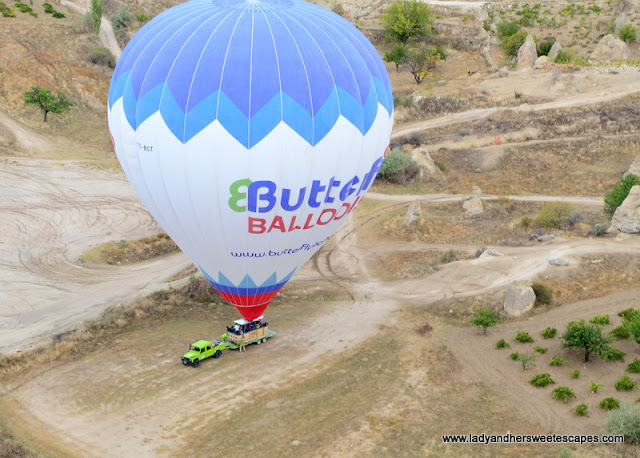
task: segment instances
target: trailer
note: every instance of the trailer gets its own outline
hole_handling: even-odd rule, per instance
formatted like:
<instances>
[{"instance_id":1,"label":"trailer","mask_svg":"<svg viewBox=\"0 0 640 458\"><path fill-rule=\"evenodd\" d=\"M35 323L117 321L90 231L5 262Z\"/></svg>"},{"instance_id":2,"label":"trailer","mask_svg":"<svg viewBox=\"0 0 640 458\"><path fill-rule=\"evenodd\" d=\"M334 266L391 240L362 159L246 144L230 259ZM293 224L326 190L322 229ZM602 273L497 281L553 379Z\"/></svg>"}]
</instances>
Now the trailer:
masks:
<instances>
[{"instance_id":1,"label":"trailer","mask_svg":"<svg viewBox=\"0 0 640 458\"><path fill-rule=\"evenodd\" d=\"M269 324L265 321L263 321L264 317L260 316L254 320L248 321L243 319L235 320L233 326L227 328L227 332L221 336L221 340L225 343L227 349L236 349L254 343L258 345L265 343L267 339L276 335L276 332L269 330Z\"/></svg>"}]
</instances>

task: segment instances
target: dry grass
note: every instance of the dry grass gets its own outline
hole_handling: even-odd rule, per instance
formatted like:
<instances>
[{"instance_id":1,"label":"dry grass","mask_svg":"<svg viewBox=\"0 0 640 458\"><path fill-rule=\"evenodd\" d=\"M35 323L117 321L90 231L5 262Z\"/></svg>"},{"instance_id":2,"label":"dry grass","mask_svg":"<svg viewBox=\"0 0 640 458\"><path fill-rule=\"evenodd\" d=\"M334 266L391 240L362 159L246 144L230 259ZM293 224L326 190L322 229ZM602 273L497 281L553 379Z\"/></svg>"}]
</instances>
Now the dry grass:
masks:
<instances>
[{"instance_id":1,"label":"dry grass","mask_svg":"<svg viewBox=\"0 0 640 458\"><path fill-rule=\"evenodd\" d=\"M37 458L41 456L34 452L21 442L15 439L9 432L5 430L2 424L0 424L0 457L15 458Z\"/></svg>"},{"instance_id":2,"label":"dry grass","mask_svg":"<svg viewBox=\"0 0 640 458\"><path fill-rule=\"evenodd\" d=\"M113 241L85 250L79 260L83 262L97 264L130 264L145 261L160 256L172 253L179 250L178 246L171 239L167 234L161 233L153 236L130 241L122 240L118 242Z\"/></svg>"}]
</instances>

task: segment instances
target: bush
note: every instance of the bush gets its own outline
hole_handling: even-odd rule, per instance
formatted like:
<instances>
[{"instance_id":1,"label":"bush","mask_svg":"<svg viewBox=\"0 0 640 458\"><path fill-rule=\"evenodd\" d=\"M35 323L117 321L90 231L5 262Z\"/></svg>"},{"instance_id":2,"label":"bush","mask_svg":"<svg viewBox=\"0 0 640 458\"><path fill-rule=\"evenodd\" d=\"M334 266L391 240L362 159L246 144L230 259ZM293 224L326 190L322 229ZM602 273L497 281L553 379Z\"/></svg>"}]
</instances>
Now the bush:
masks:
<instances>
[{"instance_id":1,"label":"bush","mask_svg":"<svg viewBox=\"0 0 640 458\"><path fill-rule=\"evenodd\" d=\"M56 18L65 18L66 16L62 13L58 11L54 11L52 14L53 17Z\"/></svg>"},{"instance_id":2,"label":"bush","mask_svg":"<svg viewBox=\"0 0 640 458\"><path fill-rule=\"evenodd\" d=\"M518 359L521 363L523 372L524 370L525 372L527 368L534 363L537 358L537 355L533 354L520 354L518 358Z\"/></svg>"},{"instance_id":3,"label":"bush","mask_svg":"<svg viewBox=\"0 0 640 458\"><path fill-rule=\"evenodd\" d=\"M619 38L626 43L633 42L631 41L636 41L637 37L637 32L636 27L631 24L626 24L621 27L619 31Z\"/></svg>"},{"instance_id":4,"label":"bush","mask_svg":"<svg viewBox=\"0 0 640 458\"><path fill-rule=\"evenodd\" d=\"M570 216L569 217L568 222L570 225L574 225L583 221L584 219L583 215L581 213L577 212L572 212Z\"/></svg>"},{"instance_id":5,"label":"bush","mask_svg":"<svg viewBox=\"0 0 640 458\"><path fill-rule=\"evenodd\" d=\"M557 329L556 328L548 327L542 331L541 334L544 340L545 339L551 339L555 337L557 333Z\"/></svg>"},{"instance_id":6,"label":"bush","mask_svg":"<svg viewBox=\"0 0 640 458\"><path fill-rule=\"evenodd\" d=\"M606 430L609 434L616 435L623 435L625 443L635 444L640 443L640 404L625 403L615 411L610 413L606 423Z\"/></svg>"},{"instance_id":7,"label":"bush","mask_svg":"<svg viewBox=\"0 0 640 458\"><path fill-rule=\"evenodd\" d=\"M540 41L537 45L537 52L538 56L548 56L549 53L553 45L556 41L556 37L546 37L544 40Z\"/></svg>"},{"instance_id":8,"label":"bush","mask_svg":"<svg viewBox=\"0 0 640 458\"><path fill-rule=\"evenodd\" d=\"M534 349L535 351L539 353L544 354L548 351L548 348L541 348L543 347L536 346Z\"/></svg>"},{"instance_id":9,"label":"bush","mask_svg":"<svg viewBox=\"0 0 640 458\"><path fill-rule=\"evenodd\" d=\"M552 300L553 296L553 292L545 283L541 282L532 282L532 288L536 296L536 302L535 300L536 305L545 304L550 304ZM555 331L553 335L555 336Z\"/></svg>"},{"instance_id":10,"label":"bush","mask_svg":"<svg viewBox=\"0 0 640 458\"><path fill-rule=\"evenodd\" d=\"M600 408L608 410L618 409L620 406L620 402L616 399L612 397L607 397L602 400L599 405Z\"/></svg>"},{"instance_id":11,"label":"bush","mask_svg":"<svg viewBox=\"0 0 640 458\"><path fill-rule=\"evenodd\" d=\"M523 44L526 40L528 34L525 30L521 30L510 36L506 36L501 38L500 42L500 46L508 57L515 57L517 54L519 49Z\"/></svg>"},{"instance_id":12,"label":"bush","mask_svg":"<svg viewBox=\"0 0 640 458\"><path fill-rule=\"evenodd\" d=\"M555 383L548 373L544 373L542 374L538 374L533 377L530 381L529 383L537 387L545 387L549 384L555 384Z\"/></svg>"},{"instance_id":13,"label":"bush","mask_svg":"<svg viewBox=\"0 0 640 458\"><path fill-rule=\"evenodd\" d=\"M608 226L604 224L598 223L594 225L594 234L596 237L600 237L606 234L608 230Z\"/></svg>"},{"instance_id":14,"label":"bush","mask_svg":"<svg viewBox=\"0 0 640 458\"><path fill-rule=\"evenodd\" d=\"M572 49L566 48L559 51L555 59L555 63L565 64L574 63L578 58L578 52Z\"/></svg>"},{"instance_id":15,"label":"bush","mask_svg":"<svg viewBox=\"0 0 640 458\"><path fill-rule=\"evenodd\" d=\"M435 166L441 171L443 172L446 170L446 166L445 165L442 161L434 159L433 161Z\"/></svg>"},{"instance_id":16,"label":"bush","mask_svg":"<svg viewBox=\"0 0 640 458\"><path fill-rule=\"evenodd\" d=\"M534 339L530 336L528 332L518 331L517 330L517 334L514 340L515 341L521 343L529 343L534 342Z\"/></svg>"},{"instance_id":17,"label":"bush","mask_svg":"<svg viewBox=\"0 0 640 458\"><path fill-rule=\"evenodd\" d=\"M613 188L613 190L606 195L604 200L605 204L604 210L607 215L612 216L628 195L632 187L640 184L640 180L637 176L630 174L625 177L621 178L620 182Z\"/></svg>"},{"instance_id":18,"label":"bush","mask_svg":"<svg viewBox=\"0 0 640 458\"><path fill-rule=\"evenodd\" d=\"M626 370L626 372L633 373L640 373L640 359L639 361L636 357L633 362L629 364Z\"/></svg>"},{"instance_id":19,"label":"bush","mask_svg":"<svg viewBox=\"0 0 640 458\"><path fill-rule=\"evenodd\" d=\"M588 411L588 406L585 404L580 404L573 409L572 409L577 416L588 416L587 409Z\"/></svg>"},{"instance_id":20,"label":"bush","mask_svg":"<svg viewBox=\"0 0 640 458\"><path fill-rule=\"evenodd\" d=\"M136 11L134 14L136 21L140 23L140 24L144 24L150 20L150 16L145 12L141 11Z\"/></svg>"},{"instance_id":21,"label":"bush","mask_svg":"<svg viewBox=\"0 0 640 458\"><path fill-rule=\"evenodd\" d=\"M580 377L581 371L577 369L573 369L575 370L570 370L569 373L570 377L576 379Z\"/></svg>"},{"instance_id":22,"label":"bush","mask_svg":"<svg viewBox=\"0 0 640 458\"><path fill-rule=\"evenodd\" d=\"M567 223L571 214L571 205L566 202L551 202L542 206L537 216L537 222L539 226L549 229L550 228L560 228Z\"/></svg>"},{"instance_id":23,"label":"bush","mask_svg":"<svg viewBox=\"0 0 640 458\"><path fill-rule=\"evenodd\" d=\"M115 68L116 63L116 59L109 49L105 47L96 47L89 50L87 57L87 61L94 64L106 66L110 68Z\"/></svg>"},{"instance_id":24,"label":"bush","mask_svg":"<svg viewBox=\"0 0 640 458\"><path fill-rule=\"evenodd\" d=\"M387 154L387 156L379 172L378 176L385 180L402 184L406 181L407 178L412 178L419 172L419 165L408 155L403 153L399 150L393 150Z\"/></svg>"},{"instance_id":25,"label":"bush","mask_svg":"<svg viewBox=\"0 0 640 458\"><path fill-rule=\"evenodd\" d=\"M640 310L632 308L630 308L625 310L618 313L618 316L622 318L626 321L632 321L637 318L640 318Z\"/></svg>"},{"instance_id":26,"label":"bush","mask_svg":"<svg viewBox=\"0 0 640 458\"><path fill-rule=\"evenodd\" d=\"M50 3L43 3L43 6L45 13L49 14L53 14L55 11L53 7Z\"/></svg>"},{"instance_id":27,"label":"bush","mask_svg":"<svg viewBox=\"0 0 640 458\"><path fill-rule=\"evenodd\" d=\"M408 107L412 107L414 106L414 102L412 97L410 96L394 96L394 106L396 107L401 106Z\"/></svg>"},{"instance_id":28,"label":"bush","mask_svg":"<svg viewBox=\"0 0 640 458\"><path fill-rule=\"evenodd\" d=\"M516 352L510 354L510 358L515 361L519 360L520 354Z\"/></svg>"},{"instance_id":29,"label":"bush","mask_svg":"<svg viewBox=\"0 0 640 458\"><path fill-rule=\"evenodd\" d=\"M632 390L637 386L637 382L630 377L626 375L625 375L621 377L616 381L615 386L616 390L621 391L628 391Z\"/></svg>"},{"instance_id":30,"label":"bush","mask_svg":"<svg viewBox=\"0 0 640 458\"><path fill-rule=\"evenodd\" d=\"M526 229L532 226L533 220L530 216L523 216L520 221L520 225L521 227Z\"/></svg>"},{"instance_id":31,"label":"bush","mask_svg":"<svg viewBox=\"0 0 640 458\"><path fill-rule=\"evenodd\" d=\"M134 18L133 14L124 6L120 6L116 12L111 16L111 21L114 31L121 32L132 25Z\"/></svg>"},{"instance_id":32,"label":"bush","mask_svg":"<svg viewBox=\"0 0 640 458\"><path fill-rule=\"evenodd\" d=\"M457 254L454 250L451 249L441 255L439 259L440 263L444 264L460 260Z\"/></svg>"},{"instance_id":33,"label":"bush","mask_svg":"<svg viewBox=\"0 0 640 458\"><path fill-rule=\"evenodd\" d=\"M590 323L601 325L608 325L610 324L610 320L609 315L598 315L591 319Z\"/></svg>"},{"instance_id":34,"label":"bush","mask_svg":"<svg viewBox=\"0 0 640 458\"><path fill-rule=\"evenodd\" d=\"M559 366L564 365L566 361L561 358L562 357L554 356L551 360L549 364L551 366Z\"/></svg>"},{"instance_id":35,"label":"bush","mask_svg":"<svg viewBox=\"0 0 640 458\"><path fill-rule=\"evenodd\" d=\"M618 349L612 346L609 346L602 352L601 357L606 361L624 361L625 353Z\"/></svg>"},{"instance_id":36,"label":"bush","mask_svg":"<svg viewBox=\"0 0 640 458\"><path fill-rule=\"evenodd\" d=\"M566 404L570 398L576 399L576 397L572 390L569 387L561 386L553 390L551 394L552 394L553 399L561 401Z\"/></svg>"},{"instance_id":37,"label":"bush","mask_svg":"<svg viewBox=\"0 0 640 458\"><path fill-rule=\"evenodd\" d=\"M593 394L598 392L600 388L604 387L604 384L599 384L592 381L589 382L589 387Z\"/></svg>"},{"instance_id":38,"label":"bush","mask_svg":"<svg viewBox=\"0 0 640 458\"><path fill-rule=\"evenodd\" d=\"M504 19L496 25L496 31L498 38L508 37L512 36L521 30L521 25L517 19L512 19L510 20Z\"/></svg>"},{"instance_id":39,"label":"bush","mask_svg":"<svg viewBox=\"0 0 640 458\"><path fill-rule=\"evenodd\" d=\"M630 333L626 328L626 327L622 325L613 329L609 334L619 340L620 339L626 339L630 337Z\"/></svg>"},{"instance_id":40,"label":"bush","mask_svg":"<svg viewBox=\"0 0 640 458\"><path fill-rule=\"evenodd\" d=\"M522 95L522 93L517 91L514 91L514 97L516 100L521 99Z\"/></svg>"},{"instance_id":41,"label":"bush","mask_svg":"<svg viewBox=\"0 0 640 458\"><path fill-rule=\"evenodd\" d=\"M497 349L510 348L510 346L503 338L496 343L496 347Z\"/></svg>"}]
</instances>

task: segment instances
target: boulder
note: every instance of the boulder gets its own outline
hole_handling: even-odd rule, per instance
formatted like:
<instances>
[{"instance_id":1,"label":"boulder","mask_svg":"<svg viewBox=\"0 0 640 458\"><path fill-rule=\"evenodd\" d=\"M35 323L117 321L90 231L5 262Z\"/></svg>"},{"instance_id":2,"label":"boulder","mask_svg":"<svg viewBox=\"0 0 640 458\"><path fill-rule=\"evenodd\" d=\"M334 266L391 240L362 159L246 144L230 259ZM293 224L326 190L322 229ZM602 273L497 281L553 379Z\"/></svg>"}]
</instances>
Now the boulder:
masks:
<instances>
[{"instance_id":1,"label":"boulder","mask_svg":"<svg viewBox=\"0 0 640 458\"><path fill-rule=\"evenodd\" d=\"M555 62L555 60L559 51L562 50L562 46L557 40L552 46L548 54L548 58L550 62Z\"/></svg>"},{"instance_id":2,"label":"boulder","mask_svg":"<svg viewBox=\"0 0 640 458\"><path fill-rule=\"evenodd\" d=\"M529 284L519 283L515 283L510 286L504 300L504 311L511 316L518 316L532 309L535 303L536 297L535 293Z\"/></svg>"},{"instance_id":3,"label":"boulder","mask_svg":"<svg viewBox=\"0 0 640 458\"><path fill-rule=\"evenodd\" d=\"M632 187L627 197L621 205L616 210L613 216L608 232L620 232L630 234L640 233L640 186L637 185Z\"/></svg>"},{"instance_id":4,"label":"boulder","mask_svg":"<svg viewBox=\"0 0 640 458\"><path fill-rule=\"evenodd\" d=\"M620 11L623 12L635 12L639 10L640 10L640 0L623 0L620 5Z\"/></svg>"},{"instance_id":5,"label":"boulder","mask_svg":"<svg viewBox=\"0 0 640 458\"><path fill-rule=\"evenodd\" d=\"M465 217L474 217L482 215L484 211L483 204L482 200L479 195L475 194L470 198L463 202L463 207L466 211Z\"/></svg>"},{"instance_id":6,"label":"boulder","mask_svg":"<svg viewBox=\"0 0 640 458\"><path fill-rule=\"evenodd\" d=\"M570 264L569 260L562 258L555 258L553 259L549 259L548 261L549 265L556 266L567 266Z\"/></svg>"},{"instance_id":7,"label":"boulder","mask_svg":"<svg viewBox=\"0 0 640 458\"><path fill-rule=\"evenodd\" d=\"M415 162L419 165L420 169L418 177L422 180L427 177L435 174L438 170L427 149L423 147L419 147L412 150L411 155Z\"/></svg>"},{"instance_id":8,"label":"boulder","mask_svg":"<svg viewBox=\"0 0 640 458\"><path fill-rule=\"evenodd\" d=\"M534 68L541 68L545 67L548 63L550 63L548 56L541 56L537 58L534 64Z\"/></svg>"},{"instance_id":9,"label":"boulder","mask_svg":"<svg viewBox=\"0 0 640 458\"><path fill-rule=\"evenodd\" d=\"M589 61L593 62L602 61L625 61L630 59L631 55L628 46L621 40L610 34L602 38L590 56Z\"/></svg>"},{"instance_id":10,"label":"boulder","mask_svg":"<svg viewBox=\"0 0 640 458\"><path fill-rule=\"evenodd\" d=\"M407 225L419 222L421 215L421 208L420 201L421 200L417 199L411 203L408 210L406 215L407 217Z\"/></svg>"},{"instance_id":11,"label":"boulder","mask_svg":"<svg viewBox=\"0 0 640 458\"><path fill-rule=\"evenodd\" d=\"M503 253L498 252L495 248L496 247L488 247L483 254L485 253L492 256L503 256Z\"/></svg>"},{"instance_id":12,"label":"boulder","mask_svg":"<svg viewBox=\"0 0 640 458\"><path fill-rule=\"evenodd\" d=\"M475 195L482 195L482 189L477 186L473 186L472 190L472 194Z\"/></svg>"},{"instance_id":13,"label":"boulder","mask_svg":"<svg viewBox=\"0 0 640 458\"><path fill-rule=\"evenodd\" d=\"M516 69L519 71L527 71L532 69L536 60L538 59L536 45L532 34L528 34L528 35L525 41L518 51L517 56L517 64Z\"/></svg>"},{"instance_id":14,"label":"boulder","mask_svg":"<svg viewBox=\"0 0 640 458\"><path fill-rule=\"evenodd\" d=\"M638 177L640 177L640 160L634 160L627 171L626 172L623 176L624 177L625 177L630 174L632 174Z\"/></svg>"}]
</instances>

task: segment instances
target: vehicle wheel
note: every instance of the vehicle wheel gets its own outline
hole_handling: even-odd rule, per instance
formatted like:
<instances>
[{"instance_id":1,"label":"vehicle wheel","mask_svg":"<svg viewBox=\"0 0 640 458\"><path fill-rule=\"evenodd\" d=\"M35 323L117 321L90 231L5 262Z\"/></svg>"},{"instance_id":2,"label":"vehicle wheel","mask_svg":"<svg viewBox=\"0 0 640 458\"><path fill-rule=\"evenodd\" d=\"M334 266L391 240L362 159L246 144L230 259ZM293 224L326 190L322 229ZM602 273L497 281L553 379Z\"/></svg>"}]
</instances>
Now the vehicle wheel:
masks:
<instances>
[{"instance_id":1,"label":"vehicle wheel","mask_svg":"<svg viewBox=\"0 0 640 458\"><path fill-rule=\"evenodd\" d=\"M188 365L188 360L184 359L182 361L183 365L186 365L184 366Z\"/></svg>"},{"instance_id":2,"label":"vehicle wheel","mask_svg":"<svg viewBox=\"0 0 640 458\"><path fill-rule=\"evenodd\" d=\"M261 340L258 340L257 339L256 344L260 345L261 344Z\"/></svg>"},{"instance_id":3,"label":"vehicle wheel","mask_svg":"<svg viewBox=\"0 0 640 458\"><path fill-rule=\"evenodd\" d=\"M263 338L262 341L262 343L265 343L267 339L265 338Z\"/></svg>"},{"instance_id":4,"label":"vehicle wheel","mask_svg":"<svg viewBox=\"0 0 640 458\"><path fill-rule=\"evenodd\" d=\"M199 366L200 362L198 359L195 359L192 364L194 368L197 368Z\"/></svg>"},{"instance_id":5,"label":"vehicle wheel","mask_svg":"<svg viewBox=\"0 0 640 458\"><path fill-rule=\"evenodd\" d=\"M221 351L219 350L217 350L213 356L215 358L219 358L221 355Z\"/></svg>"}]
</instances>

